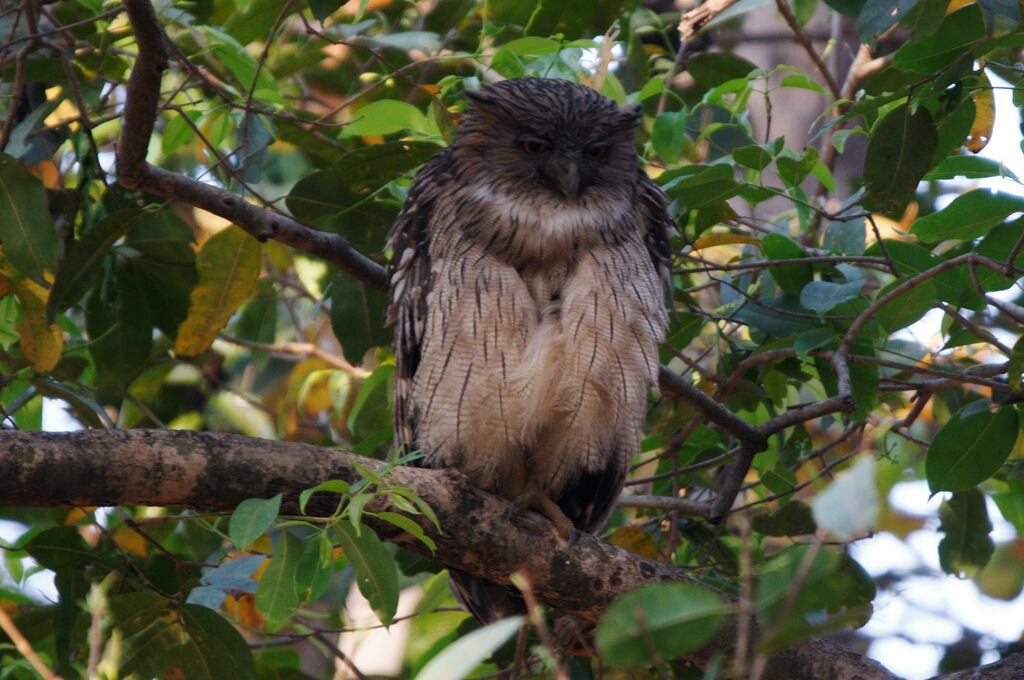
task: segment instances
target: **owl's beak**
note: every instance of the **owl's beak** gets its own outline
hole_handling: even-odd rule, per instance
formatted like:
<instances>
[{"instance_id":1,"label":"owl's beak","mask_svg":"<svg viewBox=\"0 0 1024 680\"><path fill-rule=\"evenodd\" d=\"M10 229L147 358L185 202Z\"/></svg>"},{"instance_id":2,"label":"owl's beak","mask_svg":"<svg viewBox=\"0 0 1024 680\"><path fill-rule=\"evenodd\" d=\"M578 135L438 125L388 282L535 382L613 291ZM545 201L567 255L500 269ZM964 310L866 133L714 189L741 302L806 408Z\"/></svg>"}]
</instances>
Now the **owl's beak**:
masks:
<instances>
[{"instance_id":1,"label":"owl's beak","mask_svg":"<svg viewBox=\"0 0 1024 680\"><path fill-rule=\"evenodd\" d=\"M551 178L557 189L566 197L571 199L576 197L579 193L580 187L579 160L574 155L560 156L555 162Z\"/></svg>"}]
</instances>

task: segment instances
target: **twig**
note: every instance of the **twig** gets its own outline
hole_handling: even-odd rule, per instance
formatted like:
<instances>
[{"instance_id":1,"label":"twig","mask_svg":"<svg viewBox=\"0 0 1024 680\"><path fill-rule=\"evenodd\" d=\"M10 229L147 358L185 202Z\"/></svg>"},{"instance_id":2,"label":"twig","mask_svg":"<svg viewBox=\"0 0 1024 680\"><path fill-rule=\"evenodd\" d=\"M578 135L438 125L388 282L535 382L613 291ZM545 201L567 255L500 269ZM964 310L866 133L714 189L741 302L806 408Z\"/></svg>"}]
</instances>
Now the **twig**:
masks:
<instances>
[{"instance_id":1,"label":"twig","mask_svg":"<svg viewBox=\"0 0 1024 680\"><path fill-rule=\"evenodd\" d=\"M691 500L686 498L662 496L642 495L624 495L619 497L617 507L628 507L675 511L685 514L707 518L711 512L711 507L706 503Z\"/></svg>"},{"instance_id":2,"label":"twig","mask_svg":"<svg viewBox=\"0 0 1024 680\"><path fill-rule=\"evenodd\" d=\"M687 40L702 28L716 16L735 3L738 0L710 0L685 13L682 17L679 26L679 30L682 40Z\"/></svg>"},{"instance_id":3,"label":"twig","mask_svg":"<svg viewBox=\"0 0 1024 680\"><path fill-rule=\"evenodd\" d=\"M556 680L569 680L568 672L564 664L559 662L552 643L550 632L532 588L527 573L517 572L512 575L512 583L520 590L527 607L527 612L530 622L537 630L542 648Z\"/></svg>"},{"instance_id":4,"label":"twig","mask_svg":"<svg viewBox=\"0 0 1024 680\"><path fill-rule=\"evenodd\" d=\"M261 343L240 338L221 333L218 338L234 344L254 350L296 356L315 356L331 366L350 374L364 379L369 376L371 372L354 366L343 358L330 353L313 343L295 342Z\"/></svg>"},{"instance_id":5,"label":"twig","mask_svg":"<svg viewBox=\"0 0 1024 680\"><path fill-rule=\"evenodd\" d=\"M0 606L0 627L14 644L18 652L22 654L36 672L45 680L61 680L60 676L55 675L43 662L30 643L22 634L6 611Z\"/></svg>"},{"instance_id":6,"label":"twig","mask_svg":"<svg viewBox=\"0 0 1024 680\"><path fill-rule=\"evenodd\" d=\"M365 676L345 653L335 644L329 640L326 636L321 633L315 633L312 637L325 646L337 658L356 676L358 680L368 680L367 676Z\"/></svg>"},{"instance_id":7,"label":"twig","mask_svg":"<svg viewBox=\"0 0 1024 680\"><path fill-rule=\"evenodd\" d=\"M775 0L779 12L790 28L793 34L820 72L834 99L839 100L842 95L839 87L828 68L804 33L785 0Z\"/></svg>"}]
</instances>

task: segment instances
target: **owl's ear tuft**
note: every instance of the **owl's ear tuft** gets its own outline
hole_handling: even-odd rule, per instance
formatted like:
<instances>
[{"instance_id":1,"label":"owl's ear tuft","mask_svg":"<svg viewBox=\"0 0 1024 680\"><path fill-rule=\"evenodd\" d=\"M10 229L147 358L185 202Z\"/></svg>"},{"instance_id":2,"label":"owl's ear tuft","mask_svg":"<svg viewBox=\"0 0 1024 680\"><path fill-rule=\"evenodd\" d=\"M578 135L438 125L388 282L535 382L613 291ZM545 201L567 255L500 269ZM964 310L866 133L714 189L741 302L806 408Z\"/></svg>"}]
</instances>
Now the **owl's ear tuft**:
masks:
<instances>
[{"instance_id":1,"label":"owl's ear tuft","mask_svg":"<svg viewBox=\"0 0 1024 680\"><path fill-rule=\"evenodd\" d=\"M639 102L622 107L620 110L624 119L639 124L643 114L642 110L642 106Z\"/></svg>"},{"instance_id":2,"label":"owl's ear tuft","mask_svg":"<svg viewBox=\"0 0 1024 680\"><path fill-rule=\"evenodd\" d=\"M624 106L619 109L619 122L618 127L624 131L637 128L639 126L643 116L642 107L638 102L627 106Z\"/></svg>"},{"instance_id":3,"label":"owl's ear tuft","mask_svg":"<svg viewBox=\"0 0 1024 680\"><path fill-rule=\"evenodd\" d=\"M471 103L486 106L494 103L494 97L493 93L489 92L487 88L475 90L464 90L463 94Z\"/></svg>"}]
</instances>

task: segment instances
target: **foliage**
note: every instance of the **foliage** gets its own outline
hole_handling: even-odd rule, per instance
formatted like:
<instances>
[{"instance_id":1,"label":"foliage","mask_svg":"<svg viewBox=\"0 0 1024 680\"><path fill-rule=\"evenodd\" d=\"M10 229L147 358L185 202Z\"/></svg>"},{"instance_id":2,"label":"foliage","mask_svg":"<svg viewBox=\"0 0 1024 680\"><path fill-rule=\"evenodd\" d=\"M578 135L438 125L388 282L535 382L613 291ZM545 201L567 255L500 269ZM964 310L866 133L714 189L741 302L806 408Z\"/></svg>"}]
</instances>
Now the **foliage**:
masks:
<instances>
[{"instance_id":1,"label":"foliage","mask_svg":"<svg viewBox=\"0 0 1024 680\"><path fill-rule=\"evenodd\" d=\"M724 525L626 500L612 520L612 541L687 568L726 593L749 593L762 627L753 656L868 620L876 584L840 545L876 529L905 534L907 522L885 499L897 481L926 480L931 492L946 494L938 554L943 570L983 581L1001 552L992 539L987 499L1024 535L1024 470L1020 449L1024 249L1024 197L979 181L1018 182L1011 170L981 156L998 116L992 91L1009 81L1015 106L1024 103L1020 54L1024 39L1017 2L912 2L795 2L788 31L803 38L840 16L837 50L857 55L845 81L814 66L756 65L730 46L745 33L748 3L680 48L676 14L658 14L634 0L472 2L207 0L156 5L171 46L148 161L343 238L379 264L389 259L383 242L418 166L452 139L466 91L500 77L548 76L583 81L619 102L643 105L639 157L667 194L675 222L671 327L661 361L753 426L792 412L808 414L777 429L737 480L744 488ZM305 441L385 459L391 447L390 398L394 364L382 293L318 257L254 236L214 215L215 206L163 198L119 185L112 165L140 35L118 1L0 4L0 302L3 427L42 430L43 399L60 399L77 422L92 428L175 427ZM407 514L433 514L421 501L367 468L361 486L329 481L313 491L341 494L334 517L276 519L280 498L247 500L229 517L205 517L177 509L4 509L25 532L5 546L0 603L48 666L66 677L302 678L327 673L310 658L333 654L330 636L353 626L343 606L353 580L385 627L394 622L400 586L425 586L401 675L426 678L490 672L508 660L512 624L453 640L475 626L451 611L442 567L381 542L359 522L374 494L385 494ZM669 584L635 592L610 609L595 638L607 661L691 677L670 661L712 635L729 606L712 594ZM628 489L672 499L718 489L737 442L736 434L713 426L689 403L652 395L645 442ZM0 637L0 678L38 677L12 645ZM26 580L40 569L55 573L56 602L29 596ZM856 401L853 410L798 411L848 390ZM302 655L245 641L315 640ZM576 661L572 677L615 677L599 663ZM384 519L430 544L417 524L394 512ZM772 132L787 117L808 128L800 139ZM558 665L544 641L531 666ZM923 318L929 331L907 332Z\"/></svg>"}]
</instances>

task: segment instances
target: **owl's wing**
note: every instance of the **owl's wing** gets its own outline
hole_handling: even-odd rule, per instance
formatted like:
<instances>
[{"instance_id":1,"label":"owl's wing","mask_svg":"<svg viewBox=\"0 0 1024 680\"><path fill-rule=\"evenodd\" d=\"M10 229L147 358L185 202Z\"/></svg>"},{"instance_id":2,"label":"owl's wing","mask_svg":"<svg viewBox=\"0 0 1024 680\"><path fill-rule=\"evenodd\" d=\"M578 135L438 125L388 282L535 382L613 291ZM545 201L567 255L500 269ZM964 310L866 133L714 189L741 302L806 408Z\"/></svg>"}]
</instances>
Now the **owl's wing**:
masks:
<instances>
[{"instance_id":1,"label":"owl's wing","mask_svg":"<svg viewBox=\"0 0 1024 680\"><path fill-rule=\"evenodd\" d=\"M413 379L420 362L420 350L428 312L427 297L432 283L428 239L437 201L451 181L450 149L445 149L437 154L420 169L409 191L407 198L388 235L387 244L393 254L388 267L389 283L387 322L395 325L396 381L393 409L396 442L405 453L416 449L416 419L410 402Z\"/></svg>"},{"instance_id":2,"label":"owl's wing","mask_svg":"<svg viewBox=\"0 0 1024 680\"><path fill-rule=\"evenodd\" d=\"M645 242L649 253L656 266L659 276L671 291L671 268L670 264L671 249L669 239L669 233L675 226L667 211L667 197L661 189L647 174L642 168L638 168L639 178L638 185L638 202L649 228L645 234Z\"/></svg>"}]
</instances>

